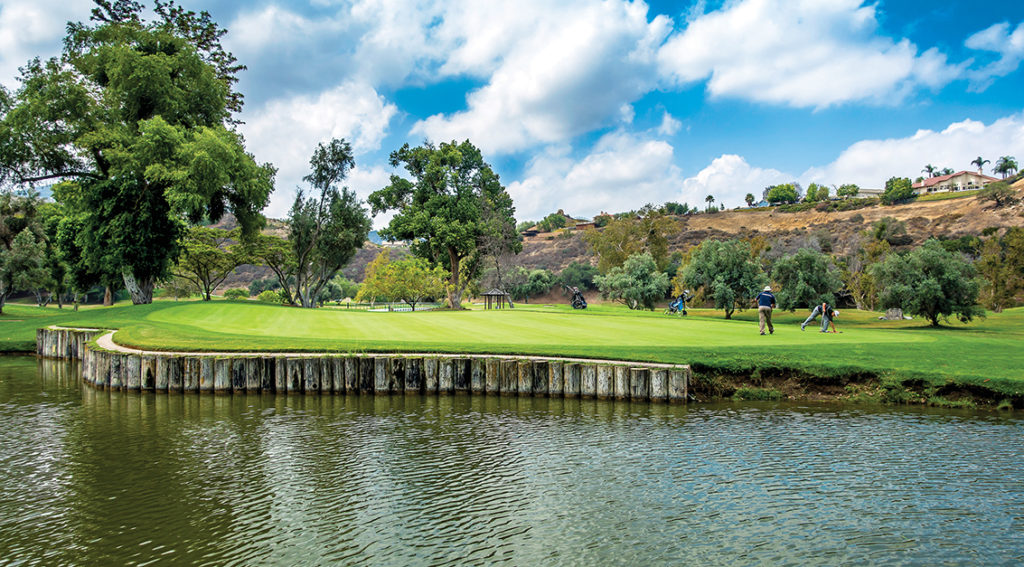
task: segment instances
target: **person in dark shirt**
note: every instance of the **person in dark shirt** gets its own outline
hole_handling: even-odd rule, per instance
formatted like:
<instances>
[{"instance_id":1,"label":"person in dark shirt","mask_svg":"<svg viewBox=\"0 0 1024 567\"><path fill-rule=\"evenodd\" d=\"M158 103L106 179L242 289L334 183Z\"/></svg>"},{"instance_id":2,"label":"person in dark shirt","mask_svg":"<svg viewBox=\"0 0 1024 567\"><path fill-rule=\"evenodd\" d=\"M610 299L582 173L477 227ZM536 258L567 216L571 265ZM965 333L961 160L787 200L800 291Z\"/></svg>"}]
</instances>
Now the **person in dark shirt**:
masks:
<instances>
[{"instance_id":1,"label":"person in dark shirt","mask_svg":"<svg viewBox=\"0 0 1024 567\"><path fill-rule=\"evenodd\" d=\"M774 333L774 328L771 319L772 311L776 304L775 296L771 292L771 287L766 285L762 292L756 298L758 309L760 334L764 336L766 325L770 335Z\"/></svg>"}]
</instances>

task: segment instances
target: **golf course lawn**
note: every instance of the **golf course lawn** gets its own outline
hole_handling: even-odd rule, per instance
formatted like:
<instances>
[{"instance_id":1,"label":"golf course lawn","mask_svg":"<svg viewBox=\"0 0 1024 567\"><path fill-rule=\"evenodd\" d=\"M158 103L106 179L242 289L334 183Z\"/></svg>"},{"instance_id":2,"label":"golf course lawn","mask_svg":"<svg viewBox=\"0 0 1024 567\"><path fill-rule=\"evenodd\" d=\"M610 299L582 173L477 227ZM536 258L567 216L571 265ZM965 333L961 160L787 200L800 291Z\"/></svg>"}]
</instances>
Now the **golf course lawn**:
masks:
<instances>
[{"instance_id":1,"label":"golf course lawn","mask_svg":"<svg viewBox=\"0 0 1024 567\"><path fill-rule=\"evenodd\" d=\"M312 310L242 301L184 302L161 301L150 305L83 308L79 311L8 303L0 320L0 349L7 351L34 351L35 328L53 324L119 329L114 340L120 344L155 350L208 351L439 352L577 356L591 358L693 364L697 367L740 373L761 369L781 369L825 377L863 374L919 379L929 383L972 384L1019 397L1024 389L1024 308L1012 309L966 325L953 321L939 328L930 328L924 320L879 322L877 313L843 310L837 321L841 334L819 334L817 322L801 333L799 324L807 314L775 312L776 334L759 336L755 310L736 312L732 320L725 320L721 310L692 310L687 317L632 311L618 305L596 305L582 312L563 305L518 305L515 309L386 313L327 308Z\"/></svg>"}]
</instances>

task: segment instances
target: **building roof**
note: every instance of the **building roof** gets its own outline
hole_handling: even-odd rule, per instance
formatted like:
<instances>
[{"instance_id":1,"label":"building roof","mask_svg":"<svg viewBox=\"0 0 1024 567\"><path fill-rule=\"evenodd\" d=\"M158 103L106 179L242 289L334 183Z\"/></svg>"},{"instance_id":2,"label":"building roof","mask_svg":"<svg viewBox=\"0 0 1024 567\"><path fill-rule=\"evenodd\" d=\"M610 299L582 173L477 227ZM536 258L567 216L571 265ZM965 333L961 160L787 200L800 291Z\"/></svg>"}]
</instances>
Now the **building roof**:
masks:
<instances>
[{"instance_id":1,"label":"building roof","mask_svg":"<svg viewBox=\"0 0 1024 567\"><path fill-rule=\"evenodd\" d=\"M925 179L918 183L913 183L913 188L925 188L934 186L940 184L953 178L965 174L981 178L989 182L993 182L998 181L998 179L971 171L964 170L952 174L944 175Z\"/></svg>"},{"instance_id":2,"label":"building roof","mask_svg":"<svg viewBox=\"0 0 1024 567\"><path fill-rule=\"evenodd\" d=\"M495 288L481 295L486 296L505 296L510 295L506 292Z\"/></svg>"}]
</instances>

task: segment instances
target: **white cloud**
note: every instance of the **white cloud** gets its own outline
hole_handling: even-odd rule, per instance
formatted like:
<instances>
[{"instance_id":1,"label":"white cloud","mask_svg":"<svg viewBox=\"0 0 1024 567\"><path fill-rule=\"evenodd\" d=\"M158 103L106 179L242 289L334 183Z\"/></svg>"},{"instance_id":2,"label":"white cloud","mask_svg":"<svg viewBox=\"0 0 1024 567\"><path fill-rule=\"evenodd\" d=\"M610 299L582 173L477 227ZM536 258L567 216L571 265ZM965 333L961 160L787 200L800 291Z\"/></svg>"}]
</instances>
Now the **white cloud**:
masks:
<instances>
[{"instance_id":1,"label":"white cloud","mask_svg":"<svg viewBox=\"0 0 1024 567\"><path fill-rule=\"evenodd\" d=\"M949 167L957 171L974 169L970 162L980 155L994 164L1000 156L1024 156L1024 114L1017 114L997 120L989 125L969 119L951 124L942 131L920 130L910 137L880 140L866 140L855 143L841 153L835 161L822 167L811 168L800 177L803 183L815 182L829 184L855 183L863 187L882 188L886 180L894 176L917 178L926 164L931 164L939 168ZM991 174L991 164L985 172Z\"/></svg>"},{"instance_id":2,"label":"white cloud","mask_svg":"<svg viewBox=\"0 0 1024 567\"><path fill-rule=\"evenodd\" d=\"M664 136L673 136L681 129L682 123L673 117L666 111L663 115L662 121L658 129L658 133Z\"/></svg>"},{"instance_id":3,"label":"white cloud","mask_svg":"<svg viewBox=\"0 0 1024 567\"><path fill-rule=\"evenodd\" d=\"M773 185L792 181L794 177L774 169L764 169L750 166L743 157L732 154L724 154L714 160L697 174L684 180L677 200L693 206L704 207L706 196L710 195L715 198L715 202L731 207L739 206L745 202L744 198L747 193L752 193L759 202L764 188Z\"/></svg>"},{"instance_id":4,"label":"white cloud","mask_svg":"<svg viewBox=\"0 0 1024 567\"><path fill-rule=\"evenodd\" d=\"M1024 59L1024 22L1020 23L1011 34L1009 22L1003 22L976 33L969 37L965 42L965 46L971 49L994 52L1000 55L998 59L979 69L973 70L968 74L972 82L971 89L977 91L981 91L988 87L995 78L1005 76L1015 71Z\"/></svg>"},{"instance_id":5,"label":"white cloud","mask_svg":"<svg viewBox=\"0 0 1024 567\"><path fill-rule=\"evenodd\" d=\"M565 146L552 146L529 162L525 179L510 183L507 188L516 205L518 220L537 219L560 208L573 215L592 216L602 211L619 212L638 208L648 202L658 204L672 199L677 195L682 178L679 169L674 163L674 148L667 142L649 139L617 130L603 137L586 157L577 162L569 157L569 148Z\"/></svg>"},{"instance_id":6,"label":"white cloud","mask_svg":"<svg viewBox=\"0 0 1024 567\"><path fill-rule=\"evenodd\" d=\"M656 85L655 53L671 23L662 16L648 23L646 4L611 1L602 3L584 2L551 3L536 1L515 4L515 10L508 10L511 27L521 31L514 41L502 34L488 42L477 37L488 32L489 26L460 30L467 44L486 43L487 56L470 58L457 49L446 70L460 69L484 71L491 65L494 69L486 85L467 96L468 110L447 115L435 115L416 124L412 131L437 141L470 138L486 152L514 152L541 144L562 143L577 135L614 123L621 116L620 109ZM458 6L458 10L475 11L491 9L493 3L471 2Z\"/></svg>"},{"instance_id":7,"label":"white cloud","mask_svg":"<svg viewBox=\"0 0 1024 567\"><path fill-rule=\"evenodd\" d=\"M86 21L93 6L92 2L77 0L73 1L61 0L5 0L0 6L0 83L12 90L17 87L18 68L25 65L29 59L38 56L44 59L58 55L60 51L60 40L65 34L64 24L68 21Z\"/></svg>"},{"instance_id":8,"label":"white cloud","mask_svg":"<svg viewBox=\"0 0 1024 567\"><path fill-rule=\"evenodd\" d=\"M722 9L692 19L686 28L668 39L658 55L665 76L679 85L708 80L707 89L712 96L738 98L797 107L826 107L853 101L896 103L917 87L939 88L963 73L963 66L948 65L945 55L932 48L918 55L916 46L905 39L898 41L876 35L877 25L875 4L862 5L862 0L746 0L727 3Z\"/></svg>"},{"instance_id":9,"label":"white cloud","mask_svg":"<svg viewBox=\"0 0 1024 567\"><path fill-rule=\"evenodd\" d=\"M389 103L369 85L349 82L338 86L315 97L299 96L273 101L251 114L247 112L243 117L246 122L240 128L246 139L247 147L260 162L269 161L279 169L275 189L267 214L278 217L285 215L293 200L295 187L303 185L301 178L308 173L308 163L316 144L334 138L345 138L352 146L358 162L359 154L379 149L391 120L397 112L395 105Z\"/></svg>"}]
</instances>

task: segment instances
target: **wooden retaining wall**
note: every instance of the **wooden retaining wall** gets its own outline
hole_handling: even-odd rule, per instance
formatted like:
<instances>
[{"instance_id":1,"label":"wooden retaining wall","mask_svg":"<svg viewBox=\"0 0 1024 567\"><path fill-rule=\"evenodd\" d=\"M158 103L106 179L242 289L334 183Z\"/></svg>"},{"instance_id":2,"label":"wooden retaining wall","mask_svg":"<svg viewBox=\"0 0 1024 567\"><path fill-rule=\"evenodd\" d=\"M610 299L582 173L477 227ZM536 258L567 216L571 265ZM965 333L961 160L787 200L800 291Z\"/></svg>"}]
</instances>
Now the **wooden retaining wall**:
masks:
<instances>
[{"instance_id":1,"label":"wooden retaining wall","mask_svg":"<svg viewBox=\"0 0 1024 567\"><path fill-rule=\"evenodd\" d=\"M679 403L686 401L691 373L689 366L607 362L533 357L377 354L354 355L272 354L205 355L190 353L126 353L102 349L90 343L107 330L51 328L37 330L37 354L44 357L82 360L82 380L98 388L141 391L213 393L254 392L321 394L465 393L493 395L571 397L639 400Z\"/></svg>"}]
</instances>

